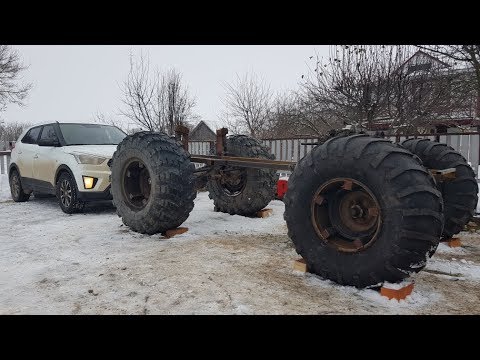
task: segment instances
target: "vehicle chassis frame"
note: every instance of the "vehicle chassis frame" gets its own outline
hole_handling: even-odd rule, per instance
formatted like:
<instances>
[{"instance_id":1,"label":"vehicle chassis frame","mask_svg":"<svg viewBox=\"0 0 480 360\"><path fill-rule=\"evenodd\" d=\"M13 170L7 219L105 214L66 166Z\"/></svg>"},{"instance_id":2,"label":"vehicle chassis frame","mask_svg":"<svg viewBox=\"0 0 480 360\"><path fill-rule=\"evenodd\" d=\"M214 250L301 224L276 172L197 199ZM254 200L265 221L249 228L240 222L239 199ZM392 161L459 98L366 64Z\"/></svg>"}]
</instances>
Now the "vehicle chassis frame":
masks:
<instances>
[{"instance_id":1,"label":"vehicle chassis frame","mask_svg":"<svg viewBox=\"0 0 480 360\"><path fill-rule=\"evenodd\" d=\"M228 132L228 128L221 128L216 131L216 155L191 155L191 161L197 163L204 163L206 166L196 169L195 174L197 178L197 188L201 187L199 184L205 183L209 177L214 177L219 175L214 175L220 167L226 168L237 167L263 169L269 169L294 171L297 162L289 161L280 161L276 160L241 157L227 156L229 150L225 148L226 140L226 136ZM451 168L447 169L427 169L437 182L443 182L455 179L456 168ZM175 130L175 138L182 143L183 148L188 152L189 130L186 126L178 125Z\"/></svg>"}]
</instances>

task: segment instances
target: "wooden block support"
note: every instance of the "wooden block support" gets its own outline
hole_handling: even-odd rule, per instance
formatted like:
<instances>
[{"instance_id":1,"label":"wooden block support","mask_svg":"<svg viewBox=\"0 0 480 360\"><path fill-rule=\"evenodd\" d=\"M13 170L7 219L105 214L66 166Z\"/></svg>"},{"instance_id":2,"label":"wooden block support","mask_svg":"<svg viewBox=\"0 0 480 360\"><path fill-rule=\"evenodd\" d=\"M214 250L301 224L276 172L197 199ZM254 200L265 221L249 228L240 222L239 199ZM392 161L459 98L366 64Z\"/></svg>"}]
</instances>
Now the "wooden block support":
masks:
<instances>
[{"instance_id":1,"label":"wooden block support","mask_svg":"<svg viewBox=\"0 0 480 360\"><path fill-rule=\"evenodd\" d=\"M270 216L273 212L273 209L266 208L261 210L256 213L257 217L261 218L265 218Z\"/></svg>"},{"instance_id":2,"label":"wooden block support","mask_svg":"<svg viewBox=\"0 0 480 360\"><path fill-rule=\"evenodd\" d=\"M301 258L294 261L294 270L300 271L303 272L308 272L307 264L303 258Z\"/></svg>"},{"instance_id":3,"label":"wooden block support","mask_svg":"<svg viewBox=\"0 0 480 360\"><path fill-rule=\"evenodd\" d=\"M161 234L164 235L165 238L170 238L176 235L178 235L184 233L188 231L188 228L184 227L179 227L177 228L168 230L164 233Z\"/></svg>"},{"instance_id":4,"label":"wooden block support","mask_svg":"<svg viewBox=\"0 0 480 360\"><path fill-rule=\"evenodd\" d=\"M414 285L413 281L409 282L404 282L400 284L396 284L384 283L380 290L380 294L388 298L389 299L393 299L402 300L412 293Z\"/></svg>"},{"instance_id":5,"label":"wooden block support","mask_svg":"<svg viewBox=\"0 0 480 360\"><path fill-rule=\"evenodd\" d=\"M456 237L449 239L445 241L448 246L452 248L457 247L461 247L461 242L460 238L454 238Z\"/></svg>"},{"instance_id":6,"label":"wooden block support","mask_svg":"<svg viewBox=\"0 0 480 360\"><path fill-rule=\"evenodd\" d=\"M456 168L449 168L445 169L429 169L429 170L433 177L438 181L448 181L456 178Z\"/></svg>"}]
</instances>

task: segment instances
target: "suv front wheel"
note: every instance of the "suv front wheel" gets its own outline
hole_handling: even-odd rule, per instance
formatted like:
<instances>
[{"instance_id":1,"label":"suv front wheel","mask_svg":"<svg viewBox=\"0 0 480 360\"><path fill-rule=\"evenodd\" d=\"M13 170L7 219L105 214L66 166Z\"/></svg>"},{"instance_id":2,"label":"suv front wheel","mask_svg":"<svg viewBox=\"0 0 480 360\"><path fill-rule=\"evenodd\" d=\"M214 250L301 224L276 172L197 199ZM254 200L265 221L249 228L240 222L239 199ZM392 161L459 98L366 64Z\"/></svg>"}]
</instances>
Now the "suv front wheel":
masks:
<instances>
[{"instance_id":1,"label":"suv front wheel","mask_svg":"<svg viewBox=\"0 0 480 360\"><path fill-rule=\"evenodd\" d=\"M73 213L80 208L81 203L79 202L77 189L75 181L69 173L64 172L60 176L56 185L56 195L59 201L59 205L63 212L69 214Z\"/></svg>"}]
</instances>

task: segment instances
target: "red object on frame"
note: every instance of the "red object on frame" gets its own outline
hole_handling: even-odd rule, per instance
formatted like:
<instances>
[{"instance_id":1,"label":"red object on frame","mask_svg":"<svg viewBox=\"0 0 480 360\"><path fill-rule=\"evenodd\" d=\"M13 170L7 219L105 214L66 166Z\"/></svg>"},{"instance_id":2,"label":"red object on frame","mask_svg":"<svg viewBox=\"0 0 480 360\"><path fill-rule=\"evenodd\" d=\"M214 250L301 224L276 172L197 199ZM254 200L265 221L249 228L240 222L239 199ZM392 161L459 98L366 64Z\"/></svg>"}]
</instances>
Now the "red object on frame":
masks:
<instances>
[{"instance_id":1,"label":"red object on frame","mask_svg":"<svg viewBox=\"0 0 480 360\"><path fill-rule=\"evenodd\" d=\"M282 200L288 188L288 180L284 179L279 179L277 182L277 188L276 195L278 199Z\"/></svg>"}]
</instances>

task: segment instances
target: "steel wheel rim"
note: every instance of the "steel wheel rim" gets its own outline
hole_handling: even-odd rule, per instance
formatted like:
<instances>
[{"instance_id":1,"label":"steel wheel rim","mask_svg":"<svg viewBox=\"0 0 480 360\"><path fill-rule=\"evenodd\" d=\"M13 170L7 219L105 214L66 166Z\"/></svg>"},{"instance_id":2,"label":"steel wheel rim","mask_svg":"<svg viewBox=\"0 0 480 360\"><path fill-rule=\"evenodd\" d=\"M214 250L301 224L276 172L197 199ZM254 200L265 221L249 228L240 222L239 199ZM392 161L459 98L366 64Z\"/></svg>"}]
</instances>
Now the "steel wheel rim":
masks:
<instances>
[{"instance_id":1,"label":"steel wheel rim","mask_svg":"<svg viewBox=\"0 0 480 360\"><path fill-rule=\"evenodd\" d=\"M20 186L18 177L15 173L12 177L11 182L11 191L14 197L18 197L20 193Z\"/></svg>"},{"instance_id":2,"label":"steel wheel rim","mask_svg":"<svg viewBox=\"0 0 480 360\"><path fill-rule=\"evenodd\" d=\"M150 199L152 184L150 173L144 162L137 158L133 158L124 167L122 174L122 179L121 184L123 196L127 205L134 211L140 211L146 207Z\"/></svg>"},{"instance_id":3,"label":"steel wheel rim","mask_svg":"<svg viewBox=\"0 0 480 360\"><path fill-rule=\"evenodd\" d=\"M71 185L69 181L65 179L61 182L60 187L60 200L64 207L67 208L71 205L72 199L72 189Z\"/></svg>"},{"instance_id":4,"label":"steel wheel rim","mask_svg":"<svg viewBox=\"0 0 480 360\"><path fill-rule=\"evenodd\" d=\"M352 253L362 251L372 245L376 240L381 227L381 209L378 200L370 189L359 181L349 178L335 178L319 186L312 199L311 206L311 220L316 233L320 240L339 251Z\"/></svg>"},{"instance_id":5,"label":"steel wheel rim","mask_svg":"<svg viewBox=\"0 0 480 360\"><path fill-rule=\"evenodd\" d=\"M218 177L217 183L226 195L233 197L237 196L243 192L247 183L247 174L245 169L234 168L232 169L227 169L221 170L219 174L217 175Z\"/></svg>"}]
</instances>

